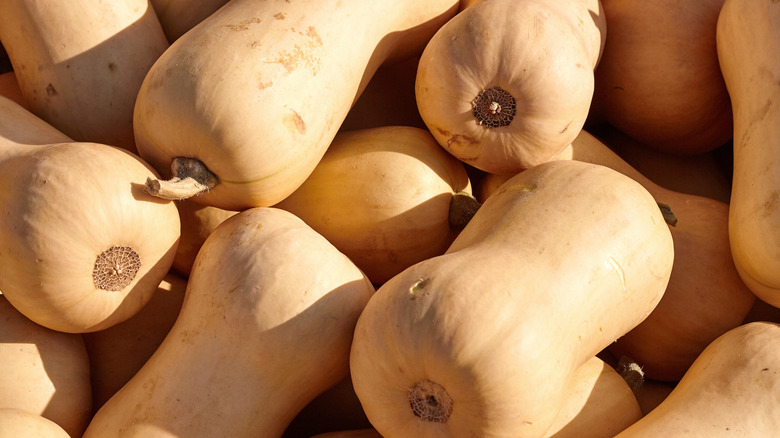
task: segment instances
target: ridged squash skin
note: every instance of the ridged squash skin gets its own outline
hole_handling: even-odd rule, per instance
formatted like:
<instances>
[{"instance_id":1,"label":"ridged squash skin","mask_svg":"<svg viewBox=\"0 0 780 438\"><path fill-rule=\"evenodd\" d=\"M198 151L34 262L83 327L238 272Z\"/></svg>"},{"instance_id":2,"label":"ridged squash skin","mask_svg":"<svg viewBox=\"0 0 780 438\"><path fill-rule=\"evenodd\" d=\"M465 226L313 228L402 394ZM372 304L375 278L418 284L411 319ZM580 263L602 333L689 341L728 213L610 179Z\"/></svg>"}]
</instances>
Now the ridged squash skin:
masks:
<instances>
[{"instance_id":1,"label":"ridged squash skin","mask_svg":"<svg viewBox=\"0 0 780 438\"><path fill-rule=\"evenodd\" d=\"M721 10L717 25L717 47L721 69L730 95L734 115L733 180L729 220L730 243L735 264L746 284L761 300L780 308L780 122L780 89L777 85L780 79L780 3L768 0L733 1L727 0Z\"/></svg>"},{"instance_id":2,"label":"ridged squash skin","mask_svg":"<svg viewBox=\"0 0 780 438\"><path fill-rule=\"evenodd\" d=\"M440 144L453 155L472 166L490 173L513 174L548 160L566 147L584 125L593 97L594 73L606 37L607 27L598 0L492 0L474 4L464 9L439 29L429 42L420 58L415 88L416 100L422 119Z\"/></svg>"},{"instance_id":3,"label":"ridged squash skin","mask_svg":"<svg viewBox=\"0 0 780 438\"><path fill-rule=\"evenodd\" d=\"M350 260L298 218L286 211L272 208L253 208L241 212L224 221L207 239L196 259L179 316L163 342L138 373L97 411L83 438L110 437L121 438L280 437L289 423L307 403L348 375L349 350L356 319L374 290L368 279Z\"/></svg>"},{"instance_id":4,"label":"ridged squash skin","mask_svg":"<svg viewBox=\"0 0 780 438\"><path fill-rule=\"evenodd\" d=\"M169 45L158 20L148 0L88 0L65 2L54 2L42 0L3 0L0 4L0 40L7 51L23 95L32 112L76 140L108 144L136 152L133 134L133 109L140 86L148 70Z\"/></svg>"},{"instance_id":5,"label":"ridged squash skin","mask_svg":"<svg viewBox=\"0 0 780 438\"><path fill-rule=\"evenodd\" d=\"M660 301L669 278L674 256L671 236L655 200L637 182L606 167L573 161L556 161L539 164L511 178L486 200L444 255L425 260L401 272L379 288L358 319L350 360L354 388L372 425L385 437L543 437L558 415L575 371L586 361L642 321Z\"/></svg>"},{"instance_id":6,"label":"ridged squash skin","mask_svg":"<svg viewBox=\"0 0 780 438\"><path fill-rule=\"evenodd\" d=\"M274 205L290 194L308 177L333 139L350 108L378 67L390 58L412 56L415 47L423 45L440 25L455 14L458 4L456 0L415 1L380 3L357 0L298 1L280 0L232 0L177 40L157 61L144 80L135 106L134 127L139 153L165 177L170 177L173 159L186 157L203 165L218 181L214 187L192 198L199 202L230 210Z\"/></svg>"},{"instance_id":7,"label":"ridged squash skin","mask_svg":"<svg viewBox=\"0 0 780 438\"><path fill-rule=\"evenodd\" d=\"M73 437L81 437L92 415L90 373L88 353L81 335L55 331L36 324L13 307L4 295L0 293L0 409L19 409L32 414L40 415L56 424ZM18 430L5 421L11 419L0 414L0 437L33 437L37 435L4 435L7 431Z\"/></svg>"},{"instance_id":8,"label":"ridged squash skin","mask_svg":"<svg viewBox=\"0 0 780 438\"><path fill-rule=\"evenodd\" d=\"M375 284L381 284L410 265L430 257L443 254L455 238L459 230L450 225L450 212L455 196L471 195L470 182L464 164L443 150L427 130L404 126L383 126L353 131L339 132L320 162L306 181L294 192L276 206L295 214L324 236L358 265Z\"/></svg>"},{"instance_id":9,"label":"ridged squash skin","mask_svg":"<svg viewBox=\"0 0 780 438\"><path fill-rule=\"evenodd\" d=\"M780 324L762 321L758 321L739 326L725 333L712 342L695 361L686 374L663 401L643 418L619 434L614 438L648 438L682 436L723 438L730 437L761 438L775 436L780 428L780 380L776 377L780 366Z\"/></svg>"}]
</instances>

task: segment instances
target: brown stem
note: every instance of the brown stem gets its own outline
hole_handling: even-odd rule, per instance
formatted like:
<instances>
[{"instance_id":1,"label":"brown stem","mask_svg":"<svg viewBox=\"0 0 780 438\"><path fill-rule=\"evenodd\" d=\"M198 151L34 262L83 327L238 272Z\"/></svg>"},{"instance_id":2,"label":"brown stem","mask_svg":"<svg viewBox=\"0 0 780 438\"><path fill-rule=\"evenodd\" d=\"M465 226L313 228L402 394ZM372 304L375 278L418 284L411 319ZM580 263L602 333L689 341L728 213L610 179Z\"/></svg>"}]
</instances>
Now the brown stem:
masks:
<instances>
[{"instance_id":1,"label":"brown stem","mask_svg":"<svg viewBox=\"0 0 780 438\"><path fill-rule=\"evenodd\" d=\"M481 205L477 199L471 194L464 191L460 191L453 194L449 208L449 224L452 229L458 231L462 230L469 222Z\"/></svg>"},{"instance_id":2,"label":"brown stem","mask_svg":"<svg viewBox=\"0 0 780 438\"><path fill-rule=\"evenodd\" d=\"M668 204L658 203L658 205L667 224L671 226L676 226L677 222L677 218L671 208Z\"/></svg>"},{"instance_id":3,"label":"brown stem","mask_svg":"<svg viewBox=\"0 0 780 438\"><path fill-rule=\"evenodd\" d=\"M219 180L201 161L195 158L187 157L177 157L172 162L171 166L173 177L168 180L164 180L148 178L146 182L146 190L154 196L169 200L181 200L189 198L212 189L218 184Z\"/></svg>"},{"instance_id":4,"label":"brown stem","mask_svg":"<svg viewBox=\"0 0 780 438\"><path fill-rule=\"evenodd\" d=\"M640 366L633 360L626 356L620 358L616 368L617 371L626 382L634 394L634 396L638 394L644 382L644 372Z\"/></svg>"}]
</instances>

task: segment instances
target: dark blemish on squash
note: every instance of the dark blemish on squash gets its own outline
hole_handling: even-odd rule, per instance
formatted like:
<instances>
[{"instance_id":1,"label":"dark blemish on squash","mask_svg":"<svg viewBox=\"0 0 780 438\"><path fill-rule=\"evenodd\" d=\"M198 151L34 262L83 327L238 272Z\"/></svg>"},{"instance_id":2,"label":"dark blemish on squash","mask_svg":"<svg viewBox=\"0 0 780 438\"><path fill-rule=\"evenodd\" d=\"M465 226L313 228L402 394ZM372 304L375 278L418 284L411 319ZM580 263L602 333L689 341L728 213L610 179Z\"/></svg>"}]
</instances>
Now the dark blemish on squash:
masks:
<instances>
[{"instance_id":1,"label":"dark blemish on squash","mask_svg":"<svg viewBox=\"0 0 780 438\"><path fill-rule=\"evenodd\" d=\"M265 60L266 63L279 63L286 69L288 73L294 71L302 63L309 71L315 77L320 69L321 61L318 55L317 49L323 45L322 41L314 27L310 26L305 33L292 31L301 35L310 37L303 45L295 44L292 50L279 52L279 57Z\"/></svg>"},{"instance_id":2,"label":"dark blemish on squash","mask_svg":"<svg viewBox=\"0 0 780 438\"><path fill-rule=\"evenodd\" d=\"M768 368L764 368L760 371L767 371L770 369Z\"/></svg>"},{"instance_id":3,"label":"dark blemish on squash","mask_svg":"<svg viewBox=\"0 0 780 438\"><path fill-rule=\"evenodd\" d=\"M573 121L571 121L558 133L562 134L566 132Z\"/></svg>"},{"instance_id":4,"label":"dark blemish on squash","mask_svg":"<svg viewBox=\"0 0 780 438\"><path fill-rule=\"evenodd\" d=\"M49 83L46 89L47 95L50 96L56 96L58 93L52 83Z\"/></svg>"},{"instance_id":5,"label":"dark blemish on squash","mask_svg":"<svg viewBox=\"0 0 780 438\"><path fill-rule=\"evenodd\" d=\"M115 63L111 62L109 64L108 62L108 67L109 71L114 72L117 70L117 65Z\"/></svg>"},{"instance_id":6,"label":"dark blemish on squash","mask_svg":"<svg viewBox=\"0 0 780 438\"><path fill-rule=\"evenodd\" d=\"M295 131L302 135L306 133L306 124L305 122L298 112L294 110L290 110L290 112L285 116L284 121L285 126L291 131Z\"/></svg>"},{"instance_id":7,"label":"dark blemish on squash","mask_svg":"<svg viewBox=\"0 0 780 438\"><path fill-rule=\"evenodd\" d=\"M613 88L613 89L623 91L624 89L624 88L620 86L616 86L614 87Z\"/></svg>"},{"instance_id":8,"label":"dark blemish on squash","mask_svg":"<svg viewBox=\"0 0 780 438\"><path fill-rule=\"evenodd\" d=\"M780 203L780 192L774 191L769 194L767 201L763 205L763 212L764 216L772 216L775 211L777 211L778 207Z\"/></svg>"},{"instance_id":9,"label":"dark blemish on squash","mask_svg":"<svg viewBox=\"0 0 780 438\"><path fill-rule=\"evenodd\" d=\"M253 18L241 21L237 24L229 24L222 26L235 31L243 31L248 30L251 24L257 24L261 22L260 18L254 17Z\"/></svg>"},{"instance_id":10,"label":"dark blemish on squash","mask_svg":"<svg viewBox=\"0 0 780 438\"><path fill-rule=\"evenodd\" d=\"M306 35L312 39L316 45L317 46L322 46L323 44L321 39L315 28L313 26L309 26L306 31Z\"/></svg>"},{"instance_id":11,"label":"dark blemish on squash","mask_svg":"<svg viewBox=\"0 0 780 438\"><path fill-rule=\"evenodd\" d=\"M278 20L283 20L286 18L286 14L280 12L276 14L273 17Z\"/></svg>"},{"instance_id":12,"label":"dark blemish on squash","mask_svg":"<svg viewBox=\"0 0 780 438\"><path fill-rule=\"evenodd\" d=\"M439 133L443 136L449 137L451 135L450 131L440 128L436 128Z\"/></svg>"},{"instance_id":13,"label":"dark blemish on squash","mask_svg":"<svg viewBox=\"0 0 780 438\"><path fill-rule=\"evenodd\" d=\"M477 140L469 136L464 135L460 134L452 134L447 141L447 146L451 146L454 144L470 145L477 144Z\"/></svg>"}]
</instances>

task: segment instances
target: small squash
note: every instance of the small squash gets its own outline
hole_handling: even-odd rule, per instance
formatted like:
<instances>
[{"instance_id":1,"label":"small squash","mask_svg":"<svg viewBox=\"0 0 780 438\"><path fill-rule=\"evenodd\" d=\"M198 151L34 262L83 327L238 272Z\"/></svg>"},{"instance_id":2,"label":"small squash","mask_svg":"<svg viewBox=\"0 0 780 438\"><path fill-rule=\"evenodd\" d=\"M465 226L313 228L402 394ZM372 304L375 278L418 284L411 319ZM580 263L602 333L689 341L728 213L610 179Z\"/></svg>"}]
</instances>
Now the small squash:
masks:
<instances>
[{"instance_id":1,"label":"small squash","mask_svg":"<svg viewBox=\"0 0 780 438\"><path fill-rule=\"evenodd\" d=\"M41 415L32 413L21 409L5 408L0 408L0 438L73 438L64 429L54 422Z\"/></svg>"},{"instance_id":2,"label":"small squash","mask_svg":"<svg viewBox=\"0 0 780 438\"><path fill-rule=\"evenodd\" d=\"M175 199L193 198L198 202L229 210L275 205L297 189L311 173L333 139L350 108L381 64L387 61L412 56L442 24L456 13L458 0L404 1L380 3L357 0L300 1L278 0L259 2L252 0L233 0L182 36L159 58L143 82L135 106L134 127L139 154L170 181L150 180L148 189L157 196Z\"/></svg>"},{"instance_id":3,"label":"small squash","mask_svg":"<svg viewBox=\"0 0 780 438\"><path fill-rule=\"evenodd\" d=\"M364 271L374 284L381 284L410 265L445 252L459 231L478 207L472 197L469 178L462 163L442 149L426 129L403 126L386 126L339 133L307 180L294 193L275 206L292 212L325 237ZM461 209L469 200L472 208Z\"/></svg>"},{"instance_id":4,"label":"small squash","mask_svg":"<svg viewBox=\"0 0 780 438\"><path fill-rule=\"evenodd\" d=\"M187 280L171 271L162 281L150 300L140 311L127 320L103 330L83 334L84 341L90 361L90 379L92 390L92 411L95 412L138 371L158 347L167 334L178 316L184 297Z\"/></svg>"},{"instance_id":5,"label":"small squash","mask_svg":"<svg viewBox=\"0 0 780 438\"><path fill-rule=\"evenodd\" d=\"M641 419L615 437L622 438L694 436L718 438L723 437L752 437L759 438L775 436L780 428L780 341L780 324L768 322L753 322L735 328L725 333L712 342L701 354L676 386L658 406Z\"/></svg>"},{"instance_id":6,"label":"small squash","mask_svg":"<svg viewBox=\"0 0 780 438\"><path fill-rule=\"evenodd\" d=\"M10 100L0 98L0 182L4 189L0 193L0 290L18 310L37 323L55 330L80 333L103 329L129 318L142 308L170 269L180 234L180 221L175 204L151 196L142 189L145 179L157 176L146 163L126 150L104 144L68 141L46 144L53 139L68 140L54 128L35 129L45 123Z\"/></svg>"},{"instance_id":7,"label":"small squash","mask_svg":"<svg viewBox=\"0 0 780 438\"><path fill-rule=\"evenodd\" d=\"M348 375L349 350L356 320L374 290L368 279L351 261L324 238L291 213L276 208L255 208L240 212L221 223L207 239L196 259L179 316L160 346L134 377L103 405L93 418L83 438L167 437L280 437L289 423L309 402Z\"/></svg>"},{"instance_id":8,"label":"small squash","mask_svg":"<svg viewBox=\"0 0 780 438\"><path fill-rule=\"evenodd\" d=\"M719 65L715 39L716 21L724 0L687 1L601 0L609 27L609 34L600 64L596 70L592 112L633 138L651 148L678 155L694 155L714 150L728 142L732 135L732 114L729 97Z\"/></svg>"},{"instance_id":9,"label":"small squash","mask_svg":"<svg viewBox=\"0 0 780 438\"><path fill-rule=\"evenodd\" d=\"M83 0L53 3L39 0L4 0L0 6L0 40L7 51L17 77L23 95L32 112L76 140L108 144L136 152L132 124L133 109L137 93L149 68L168 47L168 43L157 18L148 0Z\"/></svg>"},{"instance_id":10,"label":"small squash","mask_svg":"<svg viewBox=\"0 0 780 438\"><path fill-rule=\"evenodd\" d=\"M8 408L20 409L44 417L58 425L73 437L81 437L92 415L89 358L81 335L58 332L41 326L31 321L12 306L4 295L0 294L0 378L0 410ZM14 430L0 418L0 437L7 428ZM30 437L31 435L19 434L13 438Z\"/></svg>"},{"instance_id":11,"label":"small squash","mask_svg":"<svg viewBox=\"0 0 780 438\"><path fill-rule=\"evenodd\" d=\"M444 254L413 265L383 284L370 300L357 322L350 359L352 382L370 422L385 437L479 436L490 437L541 437L554 424L577 368L642 321L658 303L668 282L674 256L670 232L653 197L635 181L609 168L576 161L555 161L539 164L511 178L489 197Z\"/></svg>"},{"instance_id":12,"label":"small squash","mask_svg":"<svg viewBox=\"0 0 780 438\"><path fill-rule=\"evenodd\" d=\"M606 25L598 0L493 0L480 2L466 8L441 27L430 40L420 58L416 83L416 98L420 115L438 142L453 155L472 166L490 173L512 174L548 160L569 145L584 124L590 107L594 84L594 73L606 35Z\"/></svg>"},{"instance_id":13,"label":"small squash","mask_svg":"<svg viewBox=\"0 0 780 438\"><path fill-rule=\"evenodd\" d=\"M617 357L628 356L641 365L648 378L672 382L679 380L703 349L718 336L741 324L755 302L755 297L743 282L732 260L728 235L729 205L717 200L668 190L654 183L623 160L603 143L586 131L582 131L564 154L557 159L572 159L607 166L628 176L640 183L668 211L675 252L674 265L668 285L661 301L644 321L609 347ZM481 191L493 187L504 178L488 176Z\"/></svg>"},{"instance_id":14,"label":"small squash","mask_svg":"<svg viewBox=\"0 0 780 438\"><path fill-rule=\"evenodd\" d=\"M734 117L733 172L729 222L730 243L735 264L746 284L761 300L780 308L780 122L780 89L777 85L780 79L780 4L767 0L725 1L717 23L717 47L720 64L732 102Z\"/></svg>"}]
</instances>

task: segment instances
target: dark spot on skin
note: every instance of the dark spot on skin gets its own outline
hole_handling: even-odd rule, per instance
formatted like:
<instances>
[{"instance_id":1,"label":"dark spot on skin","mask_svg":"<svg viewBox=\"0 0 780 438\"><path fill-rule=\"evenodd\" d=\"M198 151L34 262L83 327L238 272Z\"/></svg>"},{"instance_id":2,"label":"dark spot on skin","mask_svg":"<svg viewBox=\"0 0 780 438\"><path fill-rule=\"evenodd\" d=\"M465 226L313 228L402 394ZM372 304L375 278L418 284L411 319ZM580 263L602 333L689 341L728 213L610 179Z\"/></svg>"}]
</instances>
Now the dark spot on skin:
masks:
<instances>
[{"instance_id":1,"label":"dark spot on skin","mask_svg":"<svg viewBox=\"0 0 780 438\"><path fill-rule=\"evenodd\" d=\"M46 89L47 95L50 96L55 96L58 94L53 84L49 83Z\"/></svg>"},{"instance_id":2,"label":"dark spot on skin","mask_svg":"<svg viewBox=\"0 0 780 438\"><path fill-rule=\"evenodd\" d=\"M286 16L285 14L280 12L274 15L274 18L278 20L283 20L287 17Z\"/></svg>"},{"instance_id":3,"label":"dark spot on skin","mask_svg":"<svg viewBox=\"0 0 780 438\"><path fill-rule=\"evenodd\" d=\"M565 133L568 129L572 122L571 120L560 132L560 134L561 134Z\"/></svg>"},{"instance_id":4,"label":"dark spot on skin","mask_svg":"<svg viewBox=\"0 0 780 438\"><path fill-rule=\"evenodd\" d=\"M616 90L620 90L623 91L624 89L624 88L620 86L619 86L612 87Z\"/></svg>"},{"instance_id":5,"label":"dark spot on skin","mask_svg":"<svg viewBox=\"0 0 780 438\"><path fill-rule=\"evenodd\" d=\"M115 72L117 69L117 65L115 63L111 62L108 64L108 68L111 72Z\"/></svg>"}]
</instances>

